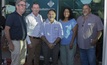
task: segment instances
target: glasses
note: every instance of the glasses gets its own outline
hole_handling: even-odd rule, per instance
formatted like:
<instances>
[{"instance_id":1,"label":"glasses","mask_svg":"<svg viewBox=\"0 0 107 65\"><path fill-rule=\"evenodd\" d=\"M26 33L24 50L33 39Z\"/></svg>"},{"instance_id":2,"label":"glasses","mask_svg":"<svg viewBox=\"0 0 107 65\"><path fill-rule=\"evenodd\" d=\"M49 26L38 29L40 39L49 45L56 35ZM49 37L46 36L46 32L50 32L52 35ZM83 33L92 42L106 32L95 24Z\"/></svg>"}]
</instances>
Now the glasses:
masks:
<instances>
[{"instance_id":1,"label":"glasses","mask_svg":"<svg viewBox=\"0 0 107 65\"><path fill-rule=\"evenodd\" d=\"M18 4L18 6L22 6L23 7L27 5L22 4Z\"/></svg>"}]
</instances>

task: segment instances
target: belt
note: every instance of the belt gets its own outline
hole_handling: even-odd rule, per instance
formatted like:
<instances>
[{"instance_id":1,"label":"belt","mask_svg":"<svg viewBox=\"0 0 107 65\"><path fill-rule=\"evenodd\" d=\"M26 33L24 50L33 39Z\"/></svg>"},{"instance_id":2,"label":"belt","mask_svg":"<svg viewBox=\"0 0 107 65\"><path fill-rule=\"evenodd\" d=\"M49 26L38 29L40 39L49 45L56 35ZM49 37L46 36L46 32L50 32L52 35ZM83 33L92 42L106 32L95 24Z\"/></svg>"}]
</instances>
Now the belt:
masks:
<instances>
[{"instance_id":1,"label":"belt","mask_svg":"<svg viewBox=\"0 0 107 65\"><path fill-rule=\"evenodd\" d=\"M40 37L36 37L30 36L28 37L35 39L40 39Z\"/></svg>"}]
</instances>

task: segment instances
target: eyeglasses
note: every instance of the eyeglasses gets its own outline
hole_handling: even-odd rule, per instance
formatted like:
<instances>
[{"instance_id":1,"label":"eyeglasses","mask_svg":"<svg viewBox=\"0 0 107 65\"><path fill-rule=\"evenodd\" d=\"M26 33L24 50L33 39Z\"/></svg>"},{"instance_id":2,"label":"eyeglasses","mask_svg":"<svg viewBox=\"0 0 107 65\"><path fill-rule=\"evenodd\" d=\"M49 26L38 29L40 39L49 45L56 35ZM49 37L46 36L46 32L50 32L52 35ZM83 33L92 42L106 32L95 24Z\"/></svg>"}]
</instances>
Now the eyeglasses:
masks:
<instances>
[{"instance_id":1,"label":"eyeglasses","mask_svg":"<svg viewBox=\"0 0 107 65\"><path fill-rule=\"evenodd\" d=\"M18 6L22 6L22 7L27 5L22 4L18 4Z\"/></svg>"}]
</instances>

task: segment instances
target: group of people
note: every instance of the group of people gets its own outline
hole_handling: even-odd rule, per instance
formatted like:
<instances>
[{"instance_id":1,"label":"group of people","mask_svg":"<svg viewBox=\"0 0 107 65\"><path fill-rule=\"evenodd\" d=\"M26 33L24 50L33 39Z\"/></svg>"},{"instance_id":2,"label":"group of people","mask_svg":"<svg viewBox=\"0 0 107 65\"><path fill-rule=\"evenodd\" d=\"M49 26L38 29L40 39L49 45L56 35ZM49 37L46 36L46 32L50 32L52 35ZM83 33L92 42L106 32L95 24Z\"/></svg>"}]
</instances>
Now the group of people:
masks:
<instances>
[{"instance_id":1,"label":"group of people","mask_svg":"<svg viewBox=\"0 0 107 65\"><path fill-rule=\"evenodd\" d=\"M49 65L49 60L51 56L52 58L52 65L57 65L58 63L58 55L60 51L60 57L61 65L74 65L74 60L77 44L78 42L78 44L80 55L81 64L84 65L96 65L96 60L95 49L97 42L101 36L103 28L103 25L101 19L97 16L91 13L91 9L89 5L87 4L86 3L83 7L83 15L82 15L76 19L75 19L73 15L73 11L69 8L64 8L60 19L59 21L55 20L56 15L56 11L54 9L50 9L47 13L47 18L44 22L42 17L43 16L39 14L40 8L38 3L34 3L31 8L32 12L24 18L23 13L25 12L26 6L26 2L23 0L17 0L15 5L16 7L16 11L7 16L5 27L5 35L8 42L9 49L11 53L11 61L12 59L11 65L22 65L25 63L25 59L27 65L39 65L39 61L41 49L42 49L43 54L44 58L44 65Z\"/></svg>"}]
</instances>

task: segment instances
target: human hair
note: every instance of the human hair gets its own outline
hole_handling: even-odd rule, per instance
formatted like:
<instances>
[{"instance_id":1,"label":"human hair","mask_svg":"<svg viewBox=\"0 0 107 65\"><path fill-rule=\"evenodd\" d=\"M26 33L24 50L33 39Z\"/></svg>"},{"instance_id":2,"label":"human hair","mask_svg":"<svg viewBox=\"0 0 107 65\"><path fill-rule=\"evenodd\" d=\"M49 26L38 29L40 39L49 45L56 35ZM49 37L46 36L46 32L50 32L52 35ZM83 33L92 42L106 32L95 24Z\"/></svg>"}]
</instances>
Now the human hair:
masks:
<instances>
[{"instance_id":1,"label":"human hair","mask_svg":"<svg viewBox=\"0 0 107 65\"><path fill-rule=\"evenodd\" d=\"M91 10L91 8L90 4L84 4L83 7L86 6L88 6Z\"/></svg>"},{"instance_id":2,"label":"human hair","mask_svg":"<svg viewBox=\"0 0 107 65\"><path fill-rule=\"evenodd\" d=\"M33 3L31 7L33 7L33 5L40 5L38 3L34 2Z\"/></svg>"},{"instance_id":3,"label":"human hair","mask_svg":"<svg viewBox=\"0 0 107 65\"><path fill-rule=\"evenodd\" d=\"M64 9L63 7L62 13L60 17L61 17L61 20L64 20L65 16L64 18L64 13L65 9L68 9L70 14L68 20L73 19L74 18L73 11L70 9L72 8L66 7Z\"/></svg>"},{"instance_id":4,"label":"human hair","mask_svg":"<svg viewBox=\"0 0 107 65\"><path fill-rule=\"evenodd\" d=\"M26 2L26 0L16 0L15 5L18 5L21 1Z\"/></svg>"},{"instance_id":5,"label":"human hair","mask_svg":"<svg viewBox=\"0 0 107 65\"><path fill-rule=\"evenodd\" d=\"M52 11L56 14L56 11L54 9L50 9L49 11L48 9L48 14L51 10Z\"/></svg>"}]
</instances>

